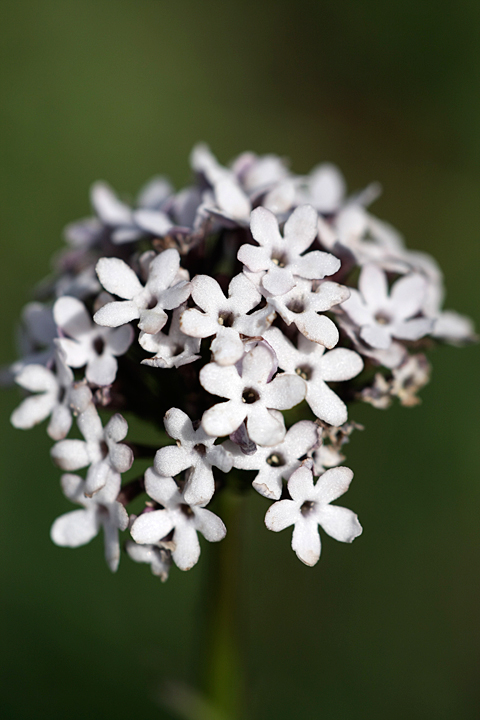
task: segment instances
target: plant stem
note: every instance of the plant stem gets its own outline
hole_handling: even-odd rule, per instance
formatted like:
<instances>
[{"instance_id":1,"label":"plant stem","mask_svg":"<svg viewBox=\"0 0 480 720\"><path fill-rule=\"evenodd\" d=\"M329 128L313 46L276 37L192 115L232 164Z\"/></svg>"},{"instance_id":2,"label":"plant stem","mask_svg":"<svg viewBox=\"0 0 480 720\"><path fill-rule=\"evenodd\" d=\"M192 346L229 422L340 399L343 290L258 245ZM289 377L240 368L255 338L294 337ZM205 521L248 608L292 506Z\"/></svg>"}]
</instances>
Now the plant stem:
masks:
<instances>
[{"instance_id":1,"label":"plant stem","mask_svg":"<svg viewBox=\"0 0 480 720\"><path fill-rule=\"evenodd\" d=\"M244 496L225 487L219 495L217 510L227 526L227 537L211 549L210 558L210 571L207 575L207 630L203 685L206 696L214 708L227 720L237 720L245 716L243 712L244 681L239 643L241 635L241 584L242 574L241 543Z\"/></svg>"}]
</instances>

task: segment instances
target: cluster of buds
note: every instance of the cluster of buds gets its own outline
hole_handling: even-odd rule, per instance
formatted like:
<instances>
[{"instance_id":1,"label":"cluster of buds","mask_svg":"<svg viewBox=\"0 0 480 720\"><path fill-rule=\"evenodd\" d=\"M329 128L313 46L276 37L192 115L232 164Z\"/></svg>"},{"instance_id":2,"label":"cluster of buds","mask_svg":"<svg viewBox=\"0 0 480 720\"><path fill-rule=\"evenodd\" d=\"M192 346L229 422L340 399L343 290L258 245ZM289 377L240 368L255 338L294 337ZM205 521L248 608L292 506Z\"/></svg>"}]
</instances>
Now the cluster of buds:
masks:
<instances>
[{"instance_id":1,"label":"cluster of buds","mask_svg":"<svg viewBox=\"0 0 480 720\"><path fill-rule=\"evenodd\" d=\"M171 564L188 571L200 556L199 532L208 541L221 541L227 532L222 519L205 507L229 485L243 491L250 485L270 503L265 516L266 528L276 532L293 525L292 548L303 563L314 566L321 554L319 527L335 539L349 543L363 531L355 513L332 503L347 491L354 473L344 465L343 447L356 425L348 419L348 403L362 400L384 409L396 398L407 407L418 402L416 393L429 379L429 365L422 351L439 341L461 344L475 339L470 320L443 308L442 274L432 257L408 250L398 232L366 210L379 192L375 185L348 197L341 174L332 164L317 165L307 177L293 174L281 158L244 153L223 168L205 145L192 150L193 184L177 193L163 177L153 178L132 205L124 202L103 181L93 185L90 197L95 214L65 228L66 248L56 261L55 275L42 284L40 300L25 306L21 334L22 356L8 371L15 382L29 393L11 417L14 427L28 429L50 417L46 431L53 440L52 459L65 472L60 481L66 498L83 507L65 514L54 521L50 536L58 546L77 547L89 542L103 528L106 560L112 572L117 569L121 552L119 531L130 531L124 547L133 560L150 564L153 573L166 580ZM138 416L158 427L164 440L162 448L129 441L126 414ZM154 463L143 474L122 483L122 474L147 455ZM145 494L148 498L138 515L127 512L130 503ZM83 438L67 438L74 422Z\"/></svg>"}]
</instances>

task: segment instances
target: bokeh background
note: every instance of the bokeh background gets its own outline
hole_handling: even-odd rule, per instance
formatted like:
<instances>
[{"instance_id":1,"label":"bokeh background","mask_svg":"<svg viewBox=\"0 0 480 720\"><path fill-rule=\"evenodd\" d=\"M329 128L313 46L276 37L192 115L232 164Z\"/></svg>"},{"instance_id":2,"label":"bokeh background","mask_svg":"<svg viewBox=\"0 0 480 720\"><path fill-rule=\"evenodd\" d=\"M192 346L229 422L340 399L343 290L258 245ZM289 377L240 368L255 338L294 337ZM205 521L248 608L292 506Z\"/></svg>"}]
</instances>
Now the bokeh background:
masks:
<instances>
[{"instance_id":1,"label":"bokeh background","mask_svg":"<svg viewBox=\"0 0 480 720\"><path fill-rule=\"evenodd\" d=\"M339 164L352 191L380 179L385 191L372 210L402 230L410 247L432 252L446 271L448 305L479 320L480 192L480 4L466 0L334 0L193 1L125 0L4 0L0 3L1 364L15 359L13 327L33 285L49 271L49 257L60 247L62 226L89 213L88 188L93 179L106 179L120 192L133 195L146 179L162 171L180 188L189 180L188 154L195 141L206 140L223 163L245 149L287 155L295 172L305 172L324 159ZM266 502L252 493L245 507L245 544L240 567L243 616L242 634L248 681L248 714L254 720L289 718L423 720L476 720L480 715L480 516L478 347L436 349L432 383L422 392L423 404L414 410L395 406L386 413L357 404L349 414L367 428L352 438L346 462L356 473L346 504L357 511L366 530L351 548L325 538L322 560L313 570L303 566L289 549L290 533L272 534L262 526ZM143 567L124 558L115 577L105 567L100 539L74 552L51 545L48 528L56 516L72 508L59 491L59 473L50 462L44 426L25 433L9 428L9 414L19 402L17 390L1 392L0 578L2 654L1 718L174 718L163 703L162 680L191 681L203 659L199 639L205 563L185 574L175 570L164 586Z\"/></svg>"}]
</instances>

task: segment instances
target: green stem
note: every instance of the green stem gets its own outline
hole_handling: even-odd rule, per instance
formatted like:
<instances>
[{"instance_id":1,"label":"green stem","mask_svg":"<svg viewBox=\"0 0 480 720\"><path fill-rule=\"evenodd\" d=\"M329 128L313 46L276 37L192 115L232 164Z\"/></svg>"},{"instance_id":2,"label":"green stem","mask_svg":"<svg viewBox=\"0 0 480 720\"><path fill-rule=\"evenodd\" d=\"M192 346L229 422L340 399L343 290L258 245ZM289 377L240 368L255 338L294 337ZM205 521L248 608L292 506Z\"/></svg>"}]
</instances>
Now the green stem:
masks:
<instances>
[{"instance_id":1,"label":"green stem","mask_svg":"<svg viewBox=\"0 0 480 720\"><path fill-rule=\"evenodd\" d=\"M245 716L243 704L244 686L240 648L241 626L241 568L242 564L241 549L244 496L225 487L219 494L217 510L227 526L227 534L225 539L211 548L209 573L207 573L207 630L203 685L207 699L219 714L227 720L236 720Z\"/></svg>"}]
</instances>

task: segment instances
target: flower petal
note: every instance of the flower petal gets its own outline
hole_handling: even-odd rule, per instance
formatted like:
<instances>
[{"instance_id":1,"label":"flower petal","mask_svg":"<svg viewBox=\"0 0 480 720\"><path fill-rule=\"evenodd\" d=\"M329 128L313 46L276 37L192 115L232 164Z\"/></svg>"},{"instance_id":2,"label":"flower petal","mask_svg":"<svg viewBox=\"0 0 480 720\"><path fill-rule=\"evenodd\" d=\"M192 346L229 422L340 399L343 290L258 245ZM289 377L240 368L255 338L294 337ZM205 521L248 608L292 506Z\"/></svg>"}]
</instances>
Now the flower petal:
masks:
<instances>
[{"instance_id":1,"label":"flower petal","mask_svg":"<svg viewBox=\"0 0 480 720\"><path fill-rule=\"evenodd\" d=\"M323 505L316 512L318 522L327 534L339 541L344 542L351 542L362 533L362 527L359 522L357 515L350 510L339 506Z\"/></svg>"}]
</instances>

